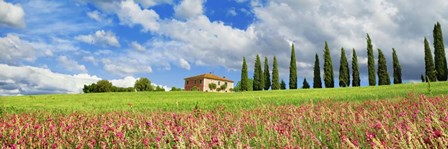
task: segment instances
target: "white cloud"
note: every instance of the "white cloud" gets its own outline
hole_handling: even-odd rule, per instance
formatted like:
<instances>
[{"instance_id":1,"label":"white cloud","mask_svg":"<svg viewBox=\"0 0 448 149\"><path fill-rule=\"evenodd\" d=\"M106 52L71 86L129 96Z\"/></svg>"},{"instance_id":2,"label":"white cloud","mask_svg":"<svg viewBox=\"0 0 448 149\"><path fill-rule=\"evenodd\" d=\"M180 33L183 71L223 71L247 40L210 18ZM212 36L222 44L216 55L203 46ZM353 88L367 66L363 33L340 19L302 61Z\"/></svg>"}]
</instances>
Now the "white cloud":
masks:
<instances>
[{"instance_id":1,"label":"white cloud","mask_svg":"<svg viewBox=\"0 0 448 149\"><path fill-rule=\"evenodd\" d=\"M204 0L182 0L180 4L174 7L175 15L177 18L184 19L188 19L196 17L202 15L204 10L203 11L203 6Z\"/></svg>"},{"instance_id":2,"label":"white cloud","mask_svg":"<svg viewBox=\"0 0 448 149\"><path fill-rule=\"evenodd\" d=\"M65 68L67 70L74 72L79 72L86 73L87 71L86 67L84 65L80 65L77 61L70 59L65 56L60 56L58 59L59 64Z\"/></svg>"},{"instance_id":3,"label":"white cloud","mask_svg":"<svg viewBox=\"0 0 448 149\"><path fill-rule=\"evenodd\" d=\"M236 16L237 14L236 9L232 7L232 8L229 9L227 13L228 15L232 16Z\"/></svg>"},{"instance_id":4,"label":"white cloud","mask_svg":"<svg viewBox=\"0 0 448 149\"><path fill-rule=\"evenodd\" d=\"M186 70L190 70L191 68L190 64L188 63L189 62L184 59L182 57L180 60L179 58L179 63L180 67L186 69Z\"/></svg>"},{"instance_id":5,"label":"white cloud","mask_svg":"<svg viewBox=\"0 0 448 149\"><path fill-rule=\"evenodd\" d=\"M158 29L159 25L157 21L159 20L159 15L153 10L147 9L143 9L136 3L132 0L127 0L121 2L117 12L116 13L118 16L122 24L127 25L131 27L137 24L137 25L141 25L143 27L142 31L154 31Z\"/></svg>"},{"instance_id":6,"label":"white cloud","mask_svg":"<svg viewBox=\"0 0 448 149\"><path fill-rule=\"evenodd\" d=\"M34 47L33 48L29 42L23 41L16 35L12 34L8 34L4 37L0 37L0 54L0 62L5 63L11 64L13 63L17 63L24 60L25 61L30 61L28 62L34 61L37 57L36 49Z\"/></svg>"},{"instance_id":7,"label":"white cloud","mask_svg":"<svg viewBox=\"0 0 448 149\"><path fill-rule=\"evenodd\" d=\"M134 87L134 85L135 83L138 78L135 78L131 76L126 76L128 77L124 77L123 79L118 79L110 80L110 81L114 86L127 88L128 87Z\"/></svg>"},{"instance_id":8,"label":"white cloud","mask_svg":"<svg viewBox=\"0 0 448 149\"><path fill-rule=\"evenodd\" d=\"M94 11L89 12L88 11L87 16L90 18L96 21L101 23L108 24L112 23L112 20L111 19L107 19L105 15L100 12L96 10Z\"/></svg>"},{"instance_id":9,"label":"white cloud","mask_svg":"<svg viewBox=\"0 0 448 149\"><path fill-rule=\"evenodd\" d=\"M131 47L132 48L138 51L145 51L146 50L145 47L142 46L142 45L135 41L133 41L133 43L132 41L130 45Z\"/></svg>"},{"instance_id":10,"label":"white cloud","mask_svg":"<svg viewBox=\"0 0 448 149\"><path fill-rule=\"evenodd\" d=\"M113 57L111 58L105 58L101 61L103 64L106 71L119 76L124 76L133 75L139 73L151 73L152 69L150 65L144 65L147 63L145 63L140 60L132 59L128 59L128 57Z\"/></svg>"},{"instance_id":11,"label":"white cloud","mask_svg":"<svg viewBox=\"0 0 448 149\"><path fill-rule=\"evenodd\" d=\"M173 0L135 0L136 2L141 4L144 7L142 8L146 8L154 6L162 3L166 3L171 4Z\"/></svg>"},{"instance_id":12,"label":"white cloud","mask_svg":"<svg viewBox=\"0 0 448 149\"><path fill-rule=\"evenodd\" d=\"M0 25L3 25L15 27L25 27L25 23L24 19L25 13L23 9L20 5L17 4L17 5L5 2L4 0L0 0Z\"/></svg>"},{"instance_id":13,"label":"white cloud","mask_svg":"<svg viewBox=\"0 0 448 149\"><path fill-rule=\"evenodd\" d=\"M52 72L48 69L34 67L28 66L13 66L2 64L0 64L0 69L3 71L0 74L0 95L34 94L57 93L81 93L83 85L93 83L101 79L100 78L86 74L69 75L57 73Z\"/></svg>"},{"instance_id":14,"label":"white cloud","mask_svg":"<svg viewBox=\"0 0 448 149\"><path fill-rule=\"evenodd\" d=\"M114 33L110 31L99 30L94 33L95 34L84 35L80 35L75 37L75 39L89 44L95 44L103 46L110 46L119 47L120 45L120 44L117 38Z\"/></svg>"}]
</instances>

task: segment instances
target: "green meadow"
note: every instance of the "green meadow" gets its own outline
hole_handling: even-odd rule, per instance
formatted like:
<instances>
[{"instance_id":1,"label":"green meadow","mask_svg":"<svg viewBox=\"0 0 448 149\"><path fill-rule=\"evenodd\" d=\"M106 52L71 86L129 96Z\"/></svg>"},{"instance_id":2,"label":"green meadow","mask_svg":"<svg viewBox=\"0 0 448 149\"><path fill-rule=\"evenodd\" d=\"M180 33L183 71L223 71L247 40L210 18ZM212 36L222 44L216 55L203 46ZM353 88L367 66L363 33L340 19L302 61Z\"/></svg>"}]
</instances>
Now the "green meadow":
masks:
<instances>
[{"instance_id":1,"label":"green meadow","mask_svg":"<svg viewBox=\"0 0 448 149\"><path fill-rule=\"evenodd\" d=\"M411 96L418 96L422 94L430 96L442 95L448 93L448 82L439 82L435 83L422 83L395 85L386 86L338 88L330 89L309 89L287 90L265 91L253 91L247 92L225 93L193 92L182 91L176 92L142 92L118 93L69 94L51 95L14 96L0 97L1 108L0 113L23 113L36 112L69 113L75 112L84 113L99 113L115 111L143 112L160 111L179 112L186 111L190 111L196 108L203 110L213 110L217 109L224 110L235 111L243 109L251 109L262 106L283 105L299 105L306 102L316 102L324 100L340 101L345 102L358 102L368 100L392 100L404 98Z\"/></svg>"}]
</instances>

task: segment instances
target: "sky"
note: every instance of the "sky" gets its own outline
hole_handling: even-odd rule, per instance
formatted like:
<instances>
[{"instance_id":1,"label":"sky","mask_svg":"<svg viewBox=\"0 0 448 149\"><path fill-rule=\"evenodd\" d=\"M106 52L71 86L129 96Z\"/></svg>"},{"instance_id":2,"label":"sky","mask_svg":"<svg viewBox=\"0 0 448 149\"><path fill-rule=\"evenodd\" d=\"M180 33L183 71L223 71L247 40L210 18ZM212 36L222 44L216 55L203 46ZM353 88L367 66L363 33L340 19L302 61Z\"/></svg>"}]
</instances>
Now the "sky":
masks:
<instances>
[{"instance_id":1,"label":"sky","mask_svg":"<svg viewBox=\"0 0 448 149\"><path fill-rule=\"evenodd\" d=\"M366 34L371 35L374 49L381 48L387 58L389 73L392 77L392 48L396 49L403 71L404 82L417 82L424 71L424 51L423 40L425 36L432 43L432 31L434 23L441 22L443 31L448 31L448 1L444 0L421 1L417 0L351 0L335 1L313 0L65 0L0 0L0 95L12 95L80 93L84 84L90 84L102 79L110 80L116 86L131 87L139 77L147 77L155 84L167 88L184 86L184 78L205 73L211 73L228 78L236 82L240 80L243 55L247 59L250 77L252 76L255 58L258 53L263 58L267 56L271 70L273 57L276 56L279 64L280 78L288 82L291 44L295 45L298 69L299 87L305 77L312 85L314 58L315 53L322 57L325 40L329 44L335 72L336 85L339 69L340 49L344 47L351 65L352 50L355 49L358 56L362 85L367 86ZM321 69L324 62L320 59Z\"/></svg>"}]
</instances>

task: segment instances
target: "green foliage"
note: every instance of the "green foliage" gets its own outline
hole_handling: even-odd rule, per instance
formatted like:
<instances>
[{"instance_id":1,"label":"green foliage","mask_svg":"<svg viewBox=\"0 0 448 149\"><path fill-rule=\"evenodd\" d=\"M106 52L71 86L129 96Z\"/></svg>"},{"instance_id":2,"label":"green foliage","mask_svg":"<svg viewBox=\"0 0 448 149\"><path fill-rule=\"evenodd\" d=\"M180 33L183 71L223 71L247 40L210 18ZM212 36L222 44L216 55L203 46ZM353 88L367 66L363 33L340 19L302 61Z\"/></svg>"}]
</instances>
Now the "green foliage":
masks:
<instances>
[{"instance_id":1,"label":"green foliage","mask_svg":"<svg viewBox=\"0 0 448 149\"><path fill-rule=\"evenodd\" d=\"M182 89L180 88L172 87L170 91L182 91Z\"/></svg>"},{"instance_id":2,"label":"green foliage","mask_svg":"<svg viewBox=\"0 0 448 149\"><path fill-rule=\"evenodd\" d=\"M352 79L353 77L352 83L352 87L356 87L360 86L360 76L358 64L357 55L355 49L353 49L352 64Z\"/></svg>"},{"instance_id":3,"label":"green foliage","mask_svg":"<svg viewBox=\"0 0 448 149\"><path fill-rule=\"evenodd\" d=\"M313 88L322 88L322 82L320 72L320 67L318 54L316 52L315 56L314 71L313 86Z\"/></svg>"},{"instance_id":4,"label":"green foliage","mask_svg":"<svg viewBox=\"0 0 448 149\"><path fill-rule=\"evenodd\" d=\"M282 80L280 84L280 89L282 90L286 90L286 84L284 80Z\"/></svg>"},{"instance_id":5,"label":"green foliage","mask_svg":"<svg viewBox=\"0 0 448 149\"><path fill-rule=\"evenodd\" d=\"M342 47L341 49L341 57L340 61L339 78L339 86L342 87L346 87L350 86L350 79L349 70L348 61L346 57L345 51Z\"/></svg>"},{"instance_id":6,"label":"green foliage","mask_svg":"<svg viewBox=\"0 0 448 149\"><path fill-rule=\"evenodd\" d=\"M249 91L249 87L254 87L251 85L249 85L248 78L248 73L246 61L245 57L243 57L242 71L241 75L241 79L240 83L241 82L239 91Z\"/></svg>"},{"instance_id":7,"label":"green foliage","mask_svg":"<svg viewBox=\"0 0 448 149\"><path fill-rule=\"evenodd\" d=\"M434 25L433 36L434 40L434 44L435 68L436 72L437 70L436 77L437 75L437 80L442 81L446 81L448 76L447 64L445 51L444 47L444 43L442 31L441 26L439 22L438 22Z\"/></svg>"},{"instance_id":8,"label":"green foliage","mask_svg":"<svg viewBox=\"0 0 448 149\"><path fill-rule=\"evenodd\" d=\"M112 83L107 80L101 80L97 82L97 91L100 92L111 92L112 90Z\"/></svg>"},{"instance_id":9,"label":"green foliage","mask_svg":"<svg viewBox=\"0 0 448 149\"><path fill-rule=\"evenodd\" d=\"M136 81L134 85L134 88L138 91L150 91L154 90L152 84L151 86L151 81L147 78L141 77L143 78L141 78L137 80Z\"/></svg>"},{"instance_id":10,"label":"green foliage","mask_svg":"<svg viewBox=\"0 0 448 149\"><path fill-rule=\"evenodd\" d=\"M310 87L309 83L307 82L306 78L304 78L302 88L305 89L309 89Z\"/></svg>"},{"instance_id":11,"label":"green foliage","mask_svg":"<svg viewBox=\"0 0 448 149\"><path fill-rule=\"evenodd\" d=\"M369 86L375 86L376 84L375 66L374 58L373 47L371 39L368 33L367 36L367 46L368 64L368 70Z\"/></svg>"},{"instance_id":12,"label":"green foliage","mask_svg":"<svg viewBox=\"0 0 448 149\"><path fill-rule=\"evenodd\" d=\"M223 84L218 88L222 91L225 91L227 88L228 84L227 83L225 83Z\"/></svg>"},{"instance_id":13,"label":"green foliage","mask_svg":"<svg viewBox=\"0 0 448 149\"><path fill-rule=\"evenodd\" d=\"M263 89L264 88L263 79L263 72L261 67L261 63L259 55L257 54L255 63L254 68L254 75L253 80L254 78L253 89L254 91L258 91Z\"/></svg>"},{"instance_id":14,"label":"green foliage","mask_svg":"<svg viewBox=\"0 0 448 149\"><path fill-rule=\"evenodd\" d=\"M379 81L378 84L381 85L390 85L390 79L389 75L387 71L387 63L385 57L382 52L381 49L378 49L378 73L377 71Z\"/></svg>"},{"instance_id":15,"label":"green foliage","mask_svg":"<svg viewBox=\"0 0 448 149\"><path fill-rule=\"evenodd\" d=\"M247 82L249 87L248 87L246 91L253 91L253 79L249 78L248 78ZM241 88L242 84L242 82L241 81L237 82L237 83L234 89L233 90L233 91L238 92L242 92Z\"/></svg>"},{"instance_id":16,"label":"green foliage","mask_svg":"<svg viewBox=\"0 0 448 149\"><path fill-rule=\"evenodd\" d=\"M213 83L211 83L208 85L210 90L212 91L216 89L217 88L217 84Z\"/></svg>"},{"instance_id":17,"label":"green foliage","mask_svg":"<svg viewBox=\"0 0 448 149\"><path fill-rule=\"evenodd\" d=\"M271 86L270 74L269 67L268 59L269 58L265 57L264 66L264 73L263 78L264 76L264 90L269 90L269 89Z\"/></svg>"},{"instance_id":18,"label":"green foliage","mask_svg":"<svg viewBox=\"0 0 448 149\"><path fill-rule=\"evenodd\" d=\"M328 88L333 88L334 86L334 77L333 66L331 57L329 48L327 42L325 42L324 57L324 79L325 87Z\"/></svg>"},{"instance_id":19,"label":"green foliage","mask_svg":"<svg viewBox=\"0 0 448 149\"><path fill-rule=\"evenodd\" d=\"M401 84L402 82L402 69L400 64L399 61L398 57L394 48L392 49L393 51L393 67L394 73L393 71L394 80L394 84Z\"/></svg>"},{"instance_id":20,"label":"green foliage","mask_svg":"<svg viewBox=\"0 0 448 149\"><path fill-rule=\"evenodd\" d=\"M272 90L278 90L280 89L280 85L279 74L278 65L276 57L274 56L273 64L272 77Z\"/></svg>"},{"instance_id":21,"label":"green foliage","mask_svg":"<svg viewBox=\"0 0 448 149\"><path fill-rule=\"evenodd\" d=\"M199 91L199 88L197 86L193 86L191 90L192 91ZM158 85L155 90L157 91L159 88L161 90Z\"/></svg>"},{"instance_id":22,"label":"green foliage","mask_svg":"<svg viewBox=\"0 0 448 149\"><path fill-rule=\"evenodd\" d=\"M294 44L292 44L291 49L291 55L290 64L289 71L290 69L289 84L289 88L292 89L297 89L297 72L296 57L294 48Z\"/></svg>"},{"instance_id":23,"label":"green foliage","mask_svg":"<svg viewBox=\"0 0 448 149\"><path fill-rule=\"evenodd\" d=\"M437 81L436 70L435 71L434 61L432 55L431 49L430 48L429 43L425 37L424 41L425 53L425 75L428 77L428 81L434 82Z\"/></svg>"}]
</instances>

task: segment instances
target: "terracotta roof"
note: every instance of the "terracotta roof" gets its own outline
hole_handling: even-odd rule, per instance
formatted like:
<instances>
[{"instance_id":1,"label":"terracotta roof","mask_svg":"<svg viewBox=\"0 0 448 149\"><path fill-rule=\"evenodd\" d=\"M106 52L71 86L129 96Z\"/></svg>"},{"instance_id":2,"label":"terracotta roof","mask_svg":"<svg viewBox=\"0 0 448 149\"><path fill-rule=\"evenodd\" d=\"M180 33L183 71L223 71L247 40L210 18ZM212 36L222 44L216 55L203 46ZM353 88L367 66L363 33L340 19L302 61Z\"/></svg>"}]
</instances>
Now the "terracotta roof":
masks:
<instances>
[{"instance_id":1,"label":"terracotta roof","mask_svg":"<svg viewBox=\"0 0 448 149\"><path fill-rule=\"evenodd\" d=\"M219 80L224 81L232 82L234 81L224 78L211 74L202 74L200 75L189 77L183 79L186 80L194 79L198 78L196 79L202 78L206 78L215 80Z\"/></svg>"}]
</instances>

